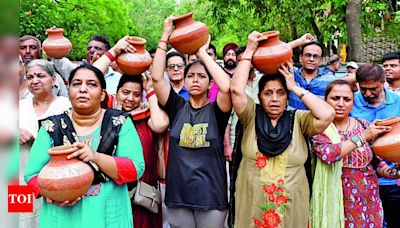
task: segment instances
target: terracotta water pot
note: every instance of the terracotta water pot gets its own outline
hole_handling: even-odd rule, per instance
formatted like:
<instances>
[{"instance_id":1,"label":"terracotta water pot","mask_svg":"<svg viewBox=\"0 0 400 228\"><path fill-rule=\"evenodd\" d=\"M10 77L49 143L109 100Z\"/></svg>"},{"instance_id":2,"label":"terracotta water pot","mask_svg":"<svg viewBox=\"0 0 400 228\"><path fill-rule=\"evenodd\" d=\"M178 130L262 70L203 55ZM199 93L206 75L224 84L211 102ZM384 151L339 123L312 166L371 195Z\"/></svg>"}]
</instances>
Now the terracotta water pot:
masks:
<instances>
[{"instance_id":1,"label":"terracotta water pot","mask_svg":"<svg viewBox=\"0 0 400 228\"><path fill-rule=\"evenodd\" d=\"M57 202L73 201L87 192L94 178L94 174L90 166L77 158L68 159L66 158L70 153L75 152L78 148L68 145L51 148L48 152L50 155L50 161L47 165L43 167L38 176L38 183L41 195Z\"/></svg>"},{"instance_id":2,"label":"terracotta water pot","mask_svg":"<svg viewBox=\"0 0 400 228\"><path fill-rule=\"evenodd\" d=\"M384 134L378 138L373 142L372 147L373 151L379 156L385 160L393 162L400 162L400 117L391 117L393 118L388 118L381 121L376 122L376 126L390 126L392 127L391 131Z\"/></svg>"},{"instance_id":3,"label":"terracotta water pot","mask_svg":"<svg viewBox=\"0 0 400 228\"><path fill-rule=\"evenodd\" d=\"M69 52L72 48L72 44L63 34L65 29L53 27L46 30L46 34L48 35L48 38L43 41L43 49L46 53L49 56L53 58L58 59L62 58L68 55Z\"/></svg>"},{"instance_id":4,"label":"terracotta water pot","mask_svg":"<svg viewBox=\"0 0 400 228\"><path fill-rule=\"evenodd\" d=\"M169 38L169 42L172 46L174 48L178 51L182 53L189 54L195 54L199 48L206 44L209 36L209 32L208 27L203 23L194 20L191 12L184 15L180 16L173 20L173 23L175 27L174 30Z\"/></svg>"},{"instance_id":5,"label":"terracotta water pot","mask_svg":"<svg viewBox=\"0 0 400 228\"><path fill-rule=\"evenodd\" d=\"M292 48L287 44L279 40L279 31L269 31L261 34L268 36L268 39L260 42L256 51L253 56L252 61L254 67L261 72L265 74L278 74L279 72L278 70L282 63L287 61L291 61L292 55Z\"/></svg>"},{"instance_id":6,"label":"terracotta water pot","mask_svg":"<svg viewBox=\"0 0 400 228\"><path fill-rule=\"evenodd\" d=\"M139 37L128 37L133 41L133 45L136 49L137 50L133 53L123 53L118 56L116 60L118 66L123 73L130 75L139 75L148 69L152 63L152 59L148 51L146 50L145 49L145 44L148 42L144 39Z\"/></svg>"}]
</instances>

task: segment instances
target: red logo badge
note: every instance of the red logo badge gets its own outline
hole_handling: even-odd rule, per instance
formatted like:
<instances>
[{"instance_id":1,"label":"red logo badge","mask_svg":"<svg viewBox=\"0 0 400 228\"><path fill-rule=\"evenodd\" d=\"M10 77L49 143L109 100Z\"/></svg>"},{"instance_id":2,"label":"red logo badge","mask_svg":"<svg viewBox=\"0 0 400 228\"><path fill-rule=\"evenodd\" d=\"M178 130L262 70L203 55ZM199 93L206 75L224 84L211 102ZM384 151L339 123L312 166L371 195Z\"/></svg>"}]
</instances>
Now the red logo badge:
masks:
<instances>
[{"instance_id":1,"label":"red logo badge","mask_svg":"<svg viewBox=\"0 0 400 228\"><path fill-rule=\"evenodd\" d=\"M34 195L32 186L24 185L9 185L8 188L8 212L33 212L33 205Z\"/></svg>"}]
</instances>

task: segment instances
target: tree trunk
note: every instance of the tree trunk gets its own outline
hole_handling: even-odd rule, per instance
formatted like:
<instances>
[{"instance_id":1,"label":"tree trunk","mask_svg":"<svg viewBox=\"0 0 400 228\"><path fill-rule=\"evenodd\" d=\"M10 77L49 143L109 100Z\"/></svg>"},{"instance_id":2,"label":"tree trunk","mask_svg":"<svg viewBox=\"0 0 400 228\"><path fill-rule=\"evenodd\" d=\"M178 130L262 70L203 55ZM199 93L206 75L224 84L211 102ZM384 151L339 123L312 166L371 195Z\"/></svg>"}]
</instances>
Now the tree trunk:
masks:
<instances>
[{"instance_id":1,"label":"tree trunk","mask_svg":"<svg viewBox=\"0 0 400 228\"><path fill-rule=\"evenodd\" d=\"M348 60L353 61L358 61L358 62L362 61L363 50L361 32L360 16L361 12L361 6L362 0L349 0L349 2L346 8L346 19L347 31L349 39L349 55Z\"/></svg>"}]
</instances>

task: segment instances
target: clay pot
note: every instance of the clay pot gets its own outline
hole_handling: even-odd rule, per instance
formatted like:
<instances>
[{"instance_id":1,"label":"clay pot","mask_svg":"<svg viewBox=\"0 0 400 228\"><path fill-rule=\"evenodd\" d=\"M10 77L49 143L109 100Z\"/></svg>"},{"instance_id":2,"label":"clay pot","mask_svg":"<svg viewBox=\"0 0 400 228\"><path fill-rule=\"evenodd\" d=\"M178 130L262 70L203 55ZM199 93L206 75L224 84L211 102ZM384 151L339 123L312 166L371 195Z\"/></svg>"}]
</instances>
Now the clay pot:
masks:
<instances>
[{"instance_id":1,"label":"clay pot","mask_svg":"<svg viewBox=\"0 0 400 228\"><path fill-rule=\"evenodd\" d=\"M53 27L46 30L46 34L48 35L48 38L43 41L43 49L49 57L56 58L54 59L59 59L64 57L68 55L69 52L72 48L72 44L63 34L65 29Z\"/></svg>"},{"instance_id":2,"label":"clay pot","mask_svg":"<svg viewBox=\"0 0 400 228\"><path fill-rule=\"evenodd\" d=\"M129 37L129 39L133 41L133 45L136 49L137 50L133 53L123 53L118 56L116 60L118 66L123 73L130 75L139 75L148 69L152 63L152 59L149 53L145 49L145 44L148 42L144 39L139 37Z\"/></svg>"},{"instance_id":3,"label":"clay pot","mask_svg":"<svg viewBox=\"0 0 400 228\"><path fill-rule=\"evenodd\" d=\"M50 161L47 165L43 167L38 176L38 184L41 190L40 191L41 195L57 202L73 201L87 192L94 178L94 174L90 166L77 158L68 159L66 158L70 153L75 152L78 148L68 145L51 148L48 152L50 155Z\"/></svg>"},{"instance_id":4,"label":"clay pot","mask_svg":"<svg viewBox=\"0 0 400 228\"><path fill-rule=\"evenodd\" d=\"M174 48L179 52L191 55L196 53L198 49L207 43L209 36L209 31L207 26L203 23L195 21L192 16L193 13L190 12L173 20L174 27L175 26L174 30L169 38L169 42L172 46Z\"/></svg>"},{"instance_id":5,"label":"clay pot","mask_svg":"<svg viewBox=\"0 0 400 228\"><path fill-rule=\"evenodd\" d=\"M375 153L382 158L387 161L396 162L400 162L400 117L391 117L393 118L388 118L381 121L376 122L376 126L391 126L392 128L390 132L384 134L375 140L372 145L372 148Z\"/></svg>"},{"instance_id":6,"label":"clay pot","mask_svg":"<svg viewBox=\"0 0 400 228\"><path fill-rule=\"evenodd\" d=\"M268 39L260 42L256 51L253 56L252 61L254 67L261 72L265 74L277 74L279 73L278 69L280 68L281 64L287 61L291 61L292 55L292 48L287 44L279 40L279 31L270 31L262 33L263 35L268 36Z\"/></svg>"}]
</instances>

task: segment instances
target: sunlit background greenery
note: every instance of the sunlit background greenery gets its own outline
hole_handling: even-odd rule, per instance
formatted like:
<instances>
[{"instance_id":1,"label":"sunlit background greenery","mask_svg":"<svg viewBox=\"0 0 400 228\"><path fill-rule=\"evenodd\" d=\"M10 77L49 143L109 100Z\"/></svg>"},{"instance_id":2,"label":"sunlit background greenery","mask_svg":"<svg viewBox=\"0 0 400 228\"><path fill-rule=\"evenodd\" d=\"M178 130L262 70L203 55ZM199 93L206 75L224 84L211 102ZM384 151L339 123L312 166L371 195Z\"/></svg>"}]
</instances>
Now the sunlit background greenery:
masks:
<instances>
[{"instance_id":1,"label":"sunlit background greenery","mask_svg":"<svg viewBox=\"0 0 400 228\"><path fill-rule=\"evenodd\" d=\"M76 60L84 57L86 45L90 37L95 34L101 34L106 35L112 44L126 34L143 37L147 40L147 49L155 48L161 34L163 21L168 15L180 15L190 11L194 13L194 18L208 25L212 38L212 42L217 48L218 56L220 56L224 44L232 41L241 44L245 44L248 34L254 30L260 31L279 30L281 39L287 41L297 38L306 32L310 32L315 35L329 47L334 39L347 45L348 41L345 13L348 0L255 0L251 1L237 0L95 0L20 0L20 14L19 35L31 34L36 36L42 41L46 38L45 29L55 25L65 29L65 35L73 42L74 47L69 57ZM384 0L362 0L361 26L363 38L378 36L390 37L400 42L400 12L391 9L390 1Z\"/></svg>"}]
</instances>

